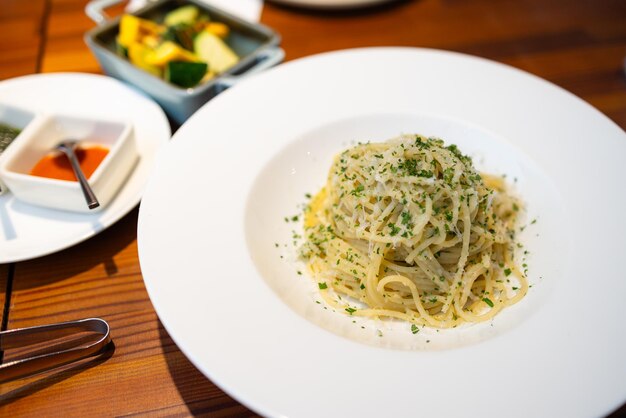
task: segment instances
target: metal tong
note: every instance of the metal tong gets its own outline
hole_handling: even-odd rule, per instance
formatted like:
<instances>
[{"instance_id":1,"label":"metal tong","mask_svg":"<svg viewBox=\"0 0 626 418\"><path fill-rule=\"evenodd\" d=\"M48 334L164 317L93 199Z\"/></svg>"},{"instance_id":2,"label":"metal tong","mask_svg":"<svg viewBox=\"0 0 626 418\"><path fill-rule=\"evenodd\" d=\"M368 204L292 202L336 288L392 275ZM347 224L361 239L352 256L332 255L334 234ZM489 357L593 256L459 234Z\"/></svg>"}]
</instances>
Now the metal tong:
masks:
<instances>
[{"instance_id":1,"label":"metal tong","mask_svg":"<svg viewBox=\"0 0 626 418\"><path fill-rule=\"evenodd\" d=\"M16 360L0 365L0 383L15 379L21 378L45 371L102 353L110 342L110 329L107 322L98 317L47 325L23 328L0 332L0 350L24 347L84 332L91 332L102 335L97 341L79 345L66 349Z\"/></svg>"}]
</instances>

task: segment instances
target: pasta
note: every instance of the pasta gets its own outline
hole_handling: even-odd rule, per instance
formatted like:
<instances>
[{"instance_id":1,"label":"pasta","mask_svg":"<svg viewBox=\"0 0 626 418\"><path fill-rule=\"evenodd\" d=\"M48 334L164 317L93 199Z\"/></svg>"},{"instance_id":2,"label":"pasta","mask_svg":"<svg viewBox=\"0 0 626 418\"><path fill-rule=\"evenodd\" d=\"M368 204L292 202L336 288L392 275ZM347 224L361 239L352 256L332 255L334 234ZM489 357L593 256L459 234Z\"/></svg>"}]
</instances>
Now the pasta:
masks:
<instances>
[{"instance_id":1,"label":"pasta","mask_svg":"<svg viewBox=\"0 0 626 418\"><path fill-rule=\"evenodd\" d=\"M405 135L382 143L360 144L344 151L336 157L331 167L326 185L311 200L304 213L305 241L300 251L326 302L338 310L353 316L397 318L418 325L445 328L488 320L504 308L519 301L528 291L527 279L514 264L515 230L522 206L521 201L509 193L503 178L477 173L469 157L462 154L455 145L445 146L443 140L415 135Z\"/></svg>"}]
</instances>

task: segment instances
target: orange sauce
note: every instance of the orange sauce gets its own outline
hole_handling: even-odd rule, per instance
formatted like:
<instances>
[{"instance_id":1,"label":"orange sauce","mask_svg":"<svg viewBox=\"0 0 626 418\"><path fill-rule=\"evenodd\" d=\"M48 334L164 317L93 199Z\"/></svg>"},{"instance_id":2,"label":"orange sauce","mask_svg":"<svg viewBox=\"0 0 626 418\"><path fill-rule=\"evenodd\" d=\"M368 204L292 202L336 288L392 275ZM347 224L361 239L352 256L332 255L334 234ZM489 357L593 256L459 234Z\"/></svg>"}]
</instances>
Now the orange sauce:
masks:
<instances>
[{"instance_id":1,"label":"orange sauce","mask_svg":"<svg viewBox=\"0 0 626 418\"><path fill-rule=\"evenodd\" d=\"M68 158L62 152L52 152L40 159L30 172L31 175L62 180L77 181ZM82 170L86 178L90 177L108 153L109 149L103 146L97 145L91 145L84 147L76 147L75 152Z\"/></svg>"}]
</instances>

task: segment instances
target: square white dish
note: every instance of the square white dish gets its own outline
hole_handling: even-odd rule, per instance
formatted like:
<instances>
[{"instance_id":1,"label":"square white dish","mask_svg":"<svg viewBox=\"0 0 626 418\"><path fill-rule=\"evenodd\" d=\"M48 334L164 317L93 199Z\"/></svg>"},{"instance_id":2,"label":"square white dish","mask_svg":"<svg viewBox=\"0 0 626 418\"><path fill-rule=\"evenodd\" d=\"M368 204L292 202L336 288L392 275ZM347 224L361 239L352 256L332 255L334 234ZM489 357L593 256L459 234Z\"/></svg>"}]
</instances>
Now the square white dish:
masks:
<instances>
[{"instance_id":1,"label":"square white dish","mask_svg":"<svg viewBox=\"0 0 626 418\"><path fill-rule=\"evenodd\" d=\"M78 117L60 114L44 115L28 132L23 132L5 153L0 163L0 176L17 199L33 205L76 212L92 212L87 206L78 182L54 179L30 175L30 171L40 159L52 151L59 142L68 139L75 139L86 143L105 146L109 149L108 153L88 180L100 203L99 210L107 206L131 172L137 161L138 154L132 125L128 122Z\"/></svg>"}]
</instances>

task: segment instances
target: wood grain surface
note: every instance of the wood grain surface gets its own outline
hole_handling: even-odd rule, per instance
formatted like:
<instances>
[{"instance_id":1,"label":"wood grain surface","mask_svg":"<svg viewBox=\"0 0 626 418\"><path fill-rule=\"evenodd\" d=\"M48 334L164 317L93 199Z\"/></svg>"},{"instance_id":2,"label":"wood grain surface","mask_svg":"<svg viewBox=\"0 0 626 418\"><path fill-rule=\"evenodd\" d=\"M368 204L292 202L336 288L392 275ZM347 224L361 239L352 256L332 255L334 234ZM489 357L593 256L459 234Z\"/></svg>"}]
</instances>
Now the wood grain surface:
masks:
<instances>
[{"instance_id":1,"label":"wood grain surface","mask_svg":"<svg viewBox=\"0 0 626 418\"><path fill-rule=\"evenodd\" d=\"M9 275L9 271L13 266L6 265L0 264L0 330L6 328L8 325L4 323L5 313L5 305L8 314L9 305L6 300L6 296L11 293L12 290L8 288L9 281L8 277ZM2 363L2 353L0 350L0 363Z\"/></svg>"},{"instance_id":2,"label":"wood grain surface","mask_svg":"<svg viewBox=\"0 0 626 418\"><path fill-rule=\"evenodd\" d=\"M0 416L248 416L256 415L223 392L200 374L176 347L159 321L145 290L138 261L136 235L137 213L136 209L115 225L92 239L67 250L39 259L0 266L0 317L4 330L96 316L110 322L114 344L105 356L32 377L0 385ZM414 46L445 49L477 55L511 65L547 79L588 101L622 127L626 129L626 81L623 64L626 56L626 2L622 0L416 0L394 2L387 5L358 11L307 11L266 3L261 21L280 32L288 60L330 50L372 46ZM84 32L95 26L84 14L85 0L0 0L0 79L41 72L74 71L100 73L100 68L83 41ZM17 358L15 352L4 352L4 362ZM613 415L626 414L626 406Z\"/></svg>"}]
</instances>

